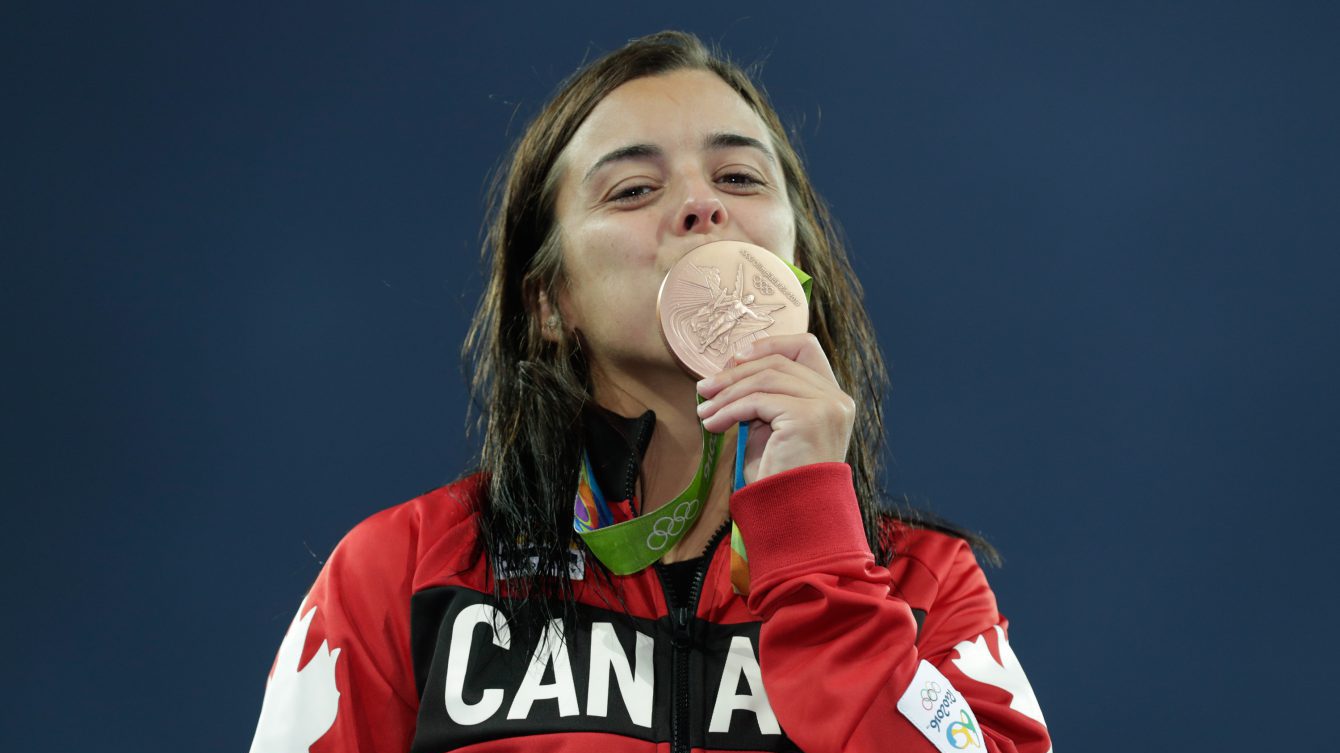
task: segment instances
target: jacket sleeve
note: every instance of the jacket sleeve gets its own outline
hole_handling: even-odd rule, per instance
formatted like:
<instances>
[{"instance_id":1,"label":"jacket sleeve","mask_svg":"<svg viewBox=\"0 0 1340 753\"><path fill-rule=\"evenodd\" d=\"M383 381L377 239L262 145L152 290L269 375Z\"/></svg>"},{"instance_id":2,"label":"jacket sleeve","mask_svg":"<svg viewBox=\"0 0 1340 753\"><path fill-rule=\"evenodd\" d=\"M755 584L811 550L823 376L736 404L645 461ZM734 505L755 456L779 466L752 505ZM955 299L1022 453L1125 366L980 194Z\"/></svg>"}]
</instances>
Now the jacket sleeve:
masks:
<instances>
[{"instance_id":1,"label":"jacket sleeve","mask_svg":"<svg viewBox=\"0 0 1340 753\"><path fill-rule=\"evenodd\" d=\"M784 732L807 753L846 751L989 751L993 753L1045 753L1052 748L1036 699L1006 639L1005 626L986 581L966 542L937 534L925 552L911 552L939 582L921 627L888 569L876 565L868 545L847 464L823 463L794 469L752 483L731 496L731 511L744 539L750 573L749 609L762 620L759 651L764 687Z\"/></svg>"},{"instance_id":2,"label":"jacket sleeve","mask_svg":"<svg viewBox=\"0 0 1340 753\"><path fill-rule=\"evenodd\" d=\"M418 707L409 649L409 602L414 556L413 514L404 505L375 515L352 530L335 548L298 610L281 643L267 685L251 753L384 753L409 751Z\"/></svg>"}]
</instances>

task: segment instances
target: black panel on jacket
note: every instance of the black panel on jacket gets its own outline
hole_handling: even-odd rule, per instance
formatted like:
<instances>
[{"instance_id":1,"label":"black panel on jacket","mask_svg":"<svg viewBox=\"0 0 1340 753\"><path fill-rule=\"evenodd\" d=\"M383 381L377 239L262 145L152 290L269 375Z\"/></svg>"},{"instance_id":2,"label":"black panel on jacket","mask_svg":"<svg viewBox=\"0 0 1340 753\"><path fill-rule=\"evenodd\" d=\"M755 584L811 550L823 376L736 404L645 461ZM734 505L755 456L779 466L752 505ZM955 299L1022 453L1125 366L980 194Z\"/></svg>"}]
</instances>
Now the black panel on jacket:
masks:
<instances>
[{"instance_id":1,"label":"black panel on jacket","mask_svg":"<svg viewBox=\"0 0 1340 753\"><path fill-rule=\"evenodd\" d=\"M561 645L509 630L502 615L505 611L492 596L461 587L435 587L414 594L411 601L412 658L421 699L412 753L434 753L483 742L543 733L610 733L658 743L670 742L671 655L675 632L671 618L647 619L577 603L563 624ZM742 645L748 647L750 665L756 668L760 623L714 624L694 617L689 624L691 650L688 673L695 691L690 697L689 710L692 748L756 751L797 751L785 734L763 732L757 714L738 708L720 716L726 727L713 733L710 728L719 700L752 691L739 669ZM531 684L544 689L530 701L523 698L528 666L537 665ZM629 679L636 673L648 681L638 688L619 679L621 669Z\"/></svg>"},{"instance_id":2,"label":"black panel on jacket","mask_svg":"<svg viewBox=\"0 0 1340 753\"><path fill-rule=\"evenodd\" d=\"M596 481L607 501L614 502L632 498L636 490L640 461L647 449L655 427L655 413L649 409L637 418L626 418L592 403L583 411L584 439Z\"/></svg>"}]
</instances>

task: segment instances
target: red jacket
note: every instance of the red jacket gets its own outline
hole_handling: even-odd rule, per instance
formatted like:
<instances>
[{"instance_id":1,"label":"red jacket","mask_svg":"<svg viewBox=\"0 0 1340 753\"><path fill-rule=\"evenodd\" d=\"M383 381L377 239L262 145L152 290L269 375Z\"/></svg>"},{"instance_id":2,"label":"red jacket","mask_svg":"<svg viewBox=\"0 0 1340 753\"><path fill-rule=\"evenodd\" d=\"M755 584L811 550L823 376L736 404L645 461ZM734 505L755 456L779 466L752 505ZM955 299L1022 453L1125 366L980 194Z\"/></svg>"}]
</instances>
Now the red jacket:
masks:
<instances>
[{"instance_id":1,"label":"red jacket","mask_svg":"<svg viewBox=\"0 0 1340 753\"><path fill-rule=\"evenodd\" d=\"M748 485L731 496L731 513L744 535L752 582L747 599L732 592L728 543L719 536L697 575L695 606L671 614L658 567L615 579L619 593L586 576L576 582L576 615L544 636L525 636L503 621L487 585L485 563L475 557L475 514L482 483L476 475L374 515L349 533L330 556L285 637L272 670L252 751L385 752L457 750L634 751L717 750L892 751L1050 751L1050 743L1038 703L1008 643L993 595L966 542L944 534L893 524L896 555L888 568L876 565L867 546L847 464L827 463L797 468ZM574 575L596 565L577 560Z\"/></svg>"}]
</instances>

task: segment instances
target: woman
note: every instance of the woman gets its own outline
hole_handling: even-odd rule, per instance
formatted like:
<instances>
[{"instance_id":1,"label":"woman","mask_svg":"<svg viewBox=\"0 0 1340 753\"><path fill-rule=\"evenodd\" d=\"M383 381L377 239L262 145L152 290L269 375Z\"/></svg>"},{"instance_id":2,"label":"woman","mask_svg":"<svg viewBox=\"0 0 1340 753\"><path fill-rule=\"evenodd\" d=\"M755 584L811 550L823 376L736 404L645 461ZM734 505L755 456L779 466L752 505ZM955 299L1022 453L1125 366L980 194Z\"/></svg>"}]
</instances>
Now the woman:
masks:
<instances>
[{"instance_id":1,"label":"woman","mask_svg":"<svg viewBox=\"0 0 1340 753\"><path fill-rule=\"evenodd\" d=\"M772 108L744 73L684 34L664 33L635 41L578 71L528 127L505 174L485 247L493 270L467 342L484 433L480 472L372 517L341 541L301 606L275 661L252 750L372 751L505 750L936 750L1045 751L1051 747L1037 702L1011 651L992 594L965 538L943 527L882 512L876 487L885 371L846 256ZM814 277L809 334L765 337L731 359L719 374L698 382L681 369L657 330L656 297L668 269L691 249L718 239L759 245ZM600 561L582 539L593 530L663 511L697 487L698 517L679 517L682 537L632 568ZM740 421L749 427L742 455L706 452L719 433L733 447Z\"/></svg>"}]
</instances>

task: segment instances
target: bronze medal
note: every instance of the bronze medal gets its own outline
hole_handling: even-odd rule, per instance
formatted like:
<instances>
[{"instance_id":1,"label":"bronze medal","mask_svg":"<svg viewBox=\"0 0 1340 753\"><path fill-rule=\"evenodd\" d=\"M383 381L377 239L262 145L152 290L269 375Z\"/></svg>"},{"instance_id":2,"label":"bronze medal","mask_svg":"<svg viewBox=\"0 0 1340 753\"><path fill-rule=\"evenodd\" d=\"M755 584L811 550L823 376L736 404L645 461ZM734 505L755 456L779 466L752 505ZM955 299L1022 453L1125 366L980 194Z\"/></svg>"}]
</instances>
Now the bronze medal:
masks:
<instances>
[{"instance_id":1,"label":"bronze medal","mask_svg":"<svg viewBox=\"0 0 1340 753\"><path fill-rule=\"evenodd\" d=\"M769 335L798 334L808 331L808 307L804 288L787 263L763 247L737 241L717 241L694 248L668 271L658 294L658 317L663 338L680 365L700 379L714 374L743 346Z\"/></svg>"}]
</instances>

